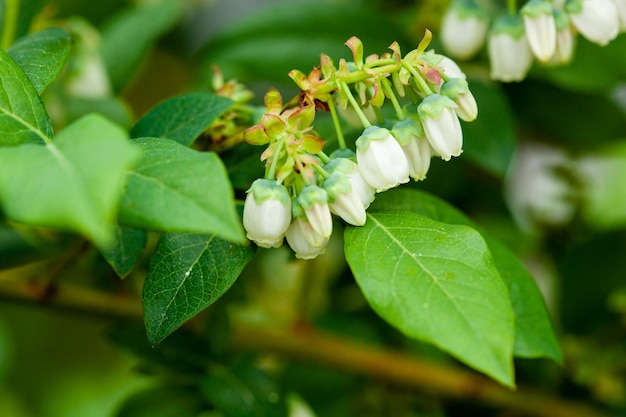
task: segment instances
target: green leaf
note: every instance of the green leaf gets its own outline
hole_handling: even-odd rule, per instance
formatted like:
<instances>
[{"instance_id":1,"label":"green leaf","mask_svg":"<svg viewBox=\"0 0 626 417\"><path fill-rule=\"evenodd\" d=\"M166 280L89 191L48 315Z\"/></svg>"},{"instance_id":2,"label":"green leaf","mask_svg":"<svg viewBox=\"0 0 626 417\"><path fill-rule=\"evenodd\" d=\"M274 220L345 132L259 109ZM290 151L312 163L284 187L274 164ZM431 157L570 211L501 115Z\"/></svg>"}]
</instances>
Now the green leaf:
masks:
<instances>
[{"instance_id":1,"label":"green leaf","mask_svg":"<svg viewBox=\"0 0 626 417\"><path fill-rule=\"evenodd\" d=\"M0 145L17 145L23 143L45 143L53 136L52 126L43 104L37 92L20 67L0 48Z\"/></svg>"},{"instance_id":2,"label":"green leaf","mask_svg":"<svg viewBox=\"0 0 626 417\"><path fill-rule=\"evenodd\" d=\"M223 295L237 279L246 263L252 258L253 252L250 248L234 245L213 235L181 234L168 233L162 236L159 242L145 282L143 292L143 301L145 321L148 337L151 343L157 344L188 320L208 307Z\"/></svg>"},{"instance_id":3,"label":"green leaf","mask_svg":"<svg viewBox=\"0 0 626 417\"><path fill-rule=\"evenodd\" d=\"M558 342L544 300L533 278L524 266L510 250L496 239L479 229L488 246L501 277L508 289L509 295L515 316L515 334L514 355L518 357L525 357L529 358L542 357L551 358L560 363L562 358ZM377 197L370 210L408 210L441 222L455 224L466 225L477 228L475 224L461 212L444 201L430 194L412 189L402 188L395 189Z\"/></svg>"},{"instance_id":4,"label":"green leaf","mask_svg":"<svg viewBox=\"0 0 626 417\"><path fill-rule=\"evenodd\" d=\"M464 145L464 151L463 155L478 165L501 178L505 176L515 148L516 138L516 132L514 118L506 98L496 84L487 84L473 80L470 83L470 88L479 106L478 118L470 123L463 123Z\"/></svg>"},{"instance_id":5,"label":"green leaf","mask_svg":"<svg viewBox=\"0 0 626 417\"><path fill-rule=\"evenodd\" d=\"M485 243L479 233L467 226L441 223L408 211L369 212L366 225L362 227L347 227L345 234L345 250L347 260L368 302L379 315L408 336L434 344L469 365L489 375L507 386L514 386L513 366L514 318L506 287L500 277Z\"/></svg>"},{"instance_id":6,"label":"green leaf","mask_svg":"<svg viewBox=\"0 0 626 417\"><path fill-rule=\"evenodd\" d=\"M131 130L131 137L159 137L171 139L183 145L188 146L218 117L233 104L233 100L212 94L202 93L193 93L169 99L157 105L139 120Z\"/></svg>"},{"instance_id":7,"label":"green leaf","mask_svg":"<svg viewBox=\"0 0 626 417\"><path fill-rule=\"evenodd\" d=\"M192 390L177 386L172 386L160 385L148 388L133 395L125 401L115 415L117 417L197 417L199 412L202 410L203 402L201 398Z\"/></svg>"},{"instance_id":8,"label":"green leaf","mask_svg":"<svg viewBox=\"0 0 626 417\"><path fill-rule=\"evenodd\" d=\"M122 194L124 174L137 158L139 152L129 144L126 132L119 127L98 115L89 115L73 123L58 134L54 141L42 146L28 143L12 147L0 148L0 199L7 217L15 221L38 226L56 227L78 232L93 240L98 246L103 247L110 243L116 218L118 203Z\"/></svg>"},{"instance_id":9,"label":"green leaf","mask_svg":"<svg viewBox=\"0 0 626 417\"><path fill-rule=\"evenodd\" d=\"M171 140L160 138L141 138L133 141L143 152L144 157L127 176L127 189L121 204L120 219L126 224L141 228L173 232L214 233L225 239L242 243L247 242L239 217L235 209L234 196L223 164L217 155L213 153L195 151Z\"/></svg>"},{"instance_id":10,"label":"green leaf","mask_svg":"<svg viewBox=\"0 0 626 417\"><path fill-rule=\"evenodd\" d=\"M305 71L320 64L320 53L325 53L338 63L340 57L351 58L351 51L343 44L356 33L365 45L365 55L388 52L388 46L395 40L402 44L405 36L400 26L388 20L378 11L363 3L359 8L353 5L313 1L307 2L283 2L265 7L231 25L227 29L213 37L204 48L203 53L207 67L214 64L219 65L223 73L242 82L259 81L285 84L291 82L285 75L295 68Z\"/></svg>"},{"instance_id":11,"label":"green leaf","mask_svg":"<svg viewBox=\"0 0 626 417\"><path fill-rule=\"evenodd\" d=\"M72 39L68 32L59 28L50 28L40 32L30 35L24 37L19 40L7 51L9 56L20 66L34 87L38 94L41 94L49 84L53 82L59 75L69 55L72 43Z\"/></svg>"},{"instance_id":12,"label":"green leaf","mask_svg":"<svg viewBox=\"0 0 626 417\"><path fill-rule=\"evenodd\" d=\"M121 225L116 225L114 231L114 240L112 244L100 249L103 256L113 268L120 278L125 278L134 269L142 254L147 242L147 232L144 230Z\"/></svg>"},{"instance_id":13,"label":"green leaf","mask_svg":"<svg viewBox=\"0 0 626 417\"><path fill-rule=\"evenodd\" d=\"M120 91L137 69L152 44L160 37L172 29L180 18L183 11L183 2L172 0L165 0L158 2L153 2L127 9L118 15L102 29L102 54L114 91Z\"/></svg>"},{"instance_id":14,"label":"green leaf","mask_svg":"<svg viewBox=\"0 0 626 417\"><path fill-rule=\"evenodd\" d=\"M277 386L266 373L250 366L241 365L230 369L219 366L213 367L210 372L202 381L201 388L202 392L209 402L221 412L224 417L287 417L287 411L284 398Z\"/></svg>"}]
</instances>

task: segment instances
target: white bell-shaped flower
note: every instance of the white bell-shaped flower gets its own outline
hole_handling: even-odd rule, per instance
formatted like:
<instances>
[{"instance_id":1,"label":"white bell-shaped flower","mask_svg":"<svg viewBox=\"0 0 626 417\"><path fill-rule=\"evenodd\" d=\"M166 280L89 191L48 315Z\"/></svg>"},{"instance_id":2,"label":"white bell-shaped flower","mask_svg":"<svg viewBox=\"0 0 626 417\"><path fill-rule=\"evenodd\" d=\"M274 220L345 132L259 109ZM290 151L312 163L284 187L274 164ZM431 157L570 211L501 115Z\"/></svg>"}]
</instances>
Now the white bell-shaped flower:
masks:
<instances>
[{"instance_id":1,"label":"white bell-shaped flower","mask_svg":"<svg viewBox=\"0 0 626 417\"><path fill-rule=\"evenodd\" d=\"M618 16L620 25L620 31L622 32L626 31L626 0L613 0L618 12Z\"/></svg>"},{"instance_id":2,"label":"white bell-shaped flower","mask_svg":"<svg viewBox=\"0 0 626 417\"><path fill-rule=\"evenodd\" d=\"M480 49L485 41L489 23L487 14L474 0L455 0L445 13L442 21L441 30L441 40L445 50L452 56L461 59L468 59L474 56Z\"/></svg>"},{"instance_id":3,"label":"white bell-shaped flower","mask_svg":"<svg viewBox=\"0 0 626 417\"><path fill-rule=\"evenodd\" d=\"M469 122L475 120L478 115L478 107L475 99L469 88L467 80L459 78L451 78L441 86L441 94L453 100L458 106L455 110L458 117L462 120Z\"/></svg>"},{"instance_id":4,"label":"white bell-shaped flower","mask_svg":"<svg viewBox=\"0 0 626 417\"><path fill-rule=\"evenodd\" d=\"M458 106L449 98L443 95L433 94L425 98L418 106L417 110L428 141L437 155L441 156L442 159L448 161L454 156L459 156L462 152L463 139L461 126L455 110Z\"/></svg>"},{"instance_id":5,"label":"white bell-shaped flower","mask_svg":"<svg viewBox=\"0 0 626 417\"><path fill-rule=\"evenodd\" d=\"M338 171L344 173L347 177L353 189L358 196L365 210L368 208L375 197L376 190L365 181L357 164L346 157L338 157L340 158L331 159L323 168L330 174Z\"/></svg>"},{"instance_id":6,"label":"white bell-shaped flower","mask_svg":"<svg viewBox=\"0 0 626 417\"><path fill-rule=\"evenodd\" d=\"M576 39L576 34L572 29L570 22L569 14L563 11L555 10L555 20L557 29L556 46L555 54L553 56L552 62L562 64L570 62L574 54Z\"/></svg>"},{"instance_id":7,"label":"white bell-shaped flower","mask_svg":"<svg viewBox=\"0 0 626 417\"><path fill-rule=\"evenodd\" d=\"M553 13L553 8L551 3L544 0L531 0L523 6L520 12L522 16L525 28L526 36L530 47L535 57L542 62L547 62L554 55L556 48L556 43L557 31L555 19Z\"/></svg>"},{"instance_id":8,"label":"white bell-shaped flower","mask_svg":"<svg viewBox=\"0 0 626 417\"><path fill-rule=\"evenodd\" d=\"M409 165L405 155L396 139L390 134L389 130L375 126L370 126L364 130L363 134L356 140L356 157L360 172L367 183L379 192L392 188L409 181Z\"/></svg>"},{"instance_id":9,"label":"white bell-shaped flower","mask_svg":"<svg viewBox=\"0 0 626 417\"><path fill-rule=\"evenodd\" d=\"M329 207L332 213L336 214L349 224L356 226L363 226L366 221L366 212L357 192L353 187L346 174L338 171L333 173L323 181L322 188L327 191L329 199Z\"/></svg>"},{"instance_id":10,"label":"white bell-shaped flower","mask_svg":"<svg viewBox=\"0 0 626 417\"><path fill-rule=\"evenodd\" d=\"M291 200L288 191L283 185L279 184L274 180L264 179L257 179L247 192L247 196L244 204L243 217L243 225L246 230L248 239L252 240L259 246L268 248L281 246L283 241L284 235L291 221Z\"/></svg>"},{"instance_id":11,"label":"white bell-shaped flower","mask_svg":"<svg viewBox=\"0 0 626 417\"><path fill-rule=\"evenodd\" d=\"M504 82L519 81L525 78L532 64L533 59L533 55L524 32L524 25L518 17L506 16L497 20L489 36L488 43L488 50L491 66L490 78Z\"/></svg>"},{"instance_id":12,"label":"white bell-shaped flower","mask_svg":"<svg viewBox=\"0 0 626 417\"><path fill-rule=\"evenodd\" d=\"M329 239L328 237L323 237L313 229L309 221L303 218L297 217L296 216L286 232L286 236L287 242L295 254L296 258L303 259L312 259L325 252Z\"/></svg>"},{"instance_id":13,"label":"white bell-shaped flower","mask_svg":"<svg viewBox=\"0 0 626 417\"><path fill-rule=\"evenodd\" d=\"M620 24L617 7L613 0L568 0L566 4L566 10L569 14L573 24L582 35L589 40L602 46L606 45L618 35L620 28Z\"/></svg>"},{"instance_id":14,"label":"white bell-shaped flower","mask_svg":"<svg viewBox=\"0 0 626 417\"><path fill-rule=\"evenodd\" d=\"M332 219L328 202L328 195L325 190L316 185L308 185L302 189L296 198L296 202L294 205L294 215L297 217L306 217L312 228L324 238L328 238L332 233ZM304 216L300 216L301 212Z\"/></svg>"},{"instance_id":15,"label":"white bell-shaped flower","mask_svg":"<svg viewBox=\"0 0 626 417\"><path fill-rule=\"evenodd\" d=\"M396 138L400 144L409 162L410 177L417 181L425 179L430 166L432 154L432 149L419 120L409 119L405 119L396 123L392 129L392 133Z\"/></svg>"}]
</instances>

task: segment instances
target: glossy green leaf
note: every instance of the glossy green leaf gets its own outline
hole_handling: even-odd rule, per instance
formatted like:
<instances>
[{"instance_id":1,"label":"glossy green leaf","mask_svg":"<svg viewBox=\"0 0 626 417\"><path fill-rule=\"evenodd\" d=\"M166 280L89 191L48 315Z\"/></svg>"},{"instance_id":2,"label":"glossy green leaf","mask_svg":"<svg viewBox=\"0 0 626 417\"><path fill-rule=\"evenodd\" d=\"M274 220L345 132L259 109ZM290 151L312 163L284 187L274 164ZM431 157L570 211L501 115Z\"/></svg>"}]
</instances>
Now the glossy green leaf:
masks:
<instances>
[{"instance_id":1,"label":"glossy green leaf","mask_svg":"<svg viewBox=\"0 0 626 417\"><path fill-rule=\"evenodd\" d=\"M0 48L0 145L17 145L23 143L44 143L52 137L52 125L41 100L35 89L20 67Z\"/></svg>"},{"instance_id":2,"label":"glossy green leaf","mask_svg":"<svg viewBox=\"0 0 626 417\"><path fill-rule=\"evenodd\" d=\"M202 393L209 402L221 412L224 417L287 417L287 411L284 399L277 386L266 373L249 366L241 365L231 369L216 366L212 368L201 384Z\"/></svg>"},{"instance_id":3,"label":"glossy green leaf","mask_svg":"<svg viewBox=\"0 0 626 417\"><path fill-rule=\"evenodd\" d=\"M114 229L114 234L113 243L103 248L100 248L102 255L113 268L120 278L125 278L134 269L142 254L147 242L147 232L144 230L121 225L116 225Z\"/></svg>"},{"instance_id":4,"label":"glossy green leaf","mask_svg":"<svg viewBox=\"0 0 626 417\"><path fill-rule=\"evenodd\" d=\"M7 217L15 221L32 225L55 227L79 232L103 247L110 243L116 218L117 208L123 189L123 180L126 170L137 160L138 152L129 142L126 132L116 125L98 115L89 115L68 126L57 135L54 141L44 145L26 143L18 146L0 148L0 200Z\"/></svg>"},{"instance_id":5,"label":"glossy green leaf","mask_svg":"<svg viewBox=\"0 0 626 417\"><path fill-rule=\"evenodd\" d=\"M501 277L508 289L509 295L515 316L515 333L514 356L530 358L541 357L551 358L560 363L562 359L558 342L544 301L532 276L514 254L500 242L485 232L480 231L488 246ZM469 218L446 202L430 194L416 190L403 188L390 191L377 197L370 210L408 210L441 222L455 224L466 225L477 228Z\"/></svg>"},{"instance_id":6,"label":"glossy green leaf","mask_svg":"<svg viewBox=\"0 0 626 417\"><path fill-rule=\"evenodd\" d=\"M115 415L115 417L197 417L202 408L203 404L202 400L195 391L186 388L175 386L163 386L159 385L145 389L134 394L124 402Z\"/></svg>"},{"instance_id":7,"label":"glossy green leaf","mask_svg":"<svg viewBox=\"0 0 626 417\"><path fill-rule=\"evenodd\" d=\"M347 227L345 234L345 250L347 260L361 289L372 308L385 320L408 336L433 344L464 362L508 386L514 386L513 366L514 318L506 287L500 277L486 244L478 232L468 226L440 223L415 213L406 211L369 212L367 222L364 227Z\"/></svg>"},{"instance_id":8,"label":"glossy green leaf","mask_svg":"<svg viewBox=\"0 0 626 417\"><path fill-rule=\"evenodd\" d=\"M244 82L258 80L293 85L287 77L288 72L293 69L297 69L308 72L310 68L320 64L320 53L325 53L338 63L340 57L351 58L351 51L343 44L353 35L358 35L365 45L365 55L389 52L388 47L394 40L403 43L405 35L400 26L388 20L377 11L372 9L365 3L359 7L349 4L336 3L326 6L314 1L307 2L283 2L265 7L232 25L227 29L210 39L203 52L207 66L215 64L219 65L223 73Z\"/></svg>"},{"instance_id":9,"label":"glossy green leaf","mask_svg":"<svg viewBox=\"0 0 626 417\"><path fill-rule=\"evenodd\" d=\"M241 221L235 209L234 197L224 165L216 154L196 151L168 139L158 138L141 138L133 141L143 152L144 157L127 176L126 192L122 201L119 218L126 224L141 228L173 232L214 233L221 237L232 241L244 243L246 240Z\"/></svg>"},{"instance_id":10,"label":"glossy green leaf","mask_svg":"<svg viewBox=\"0 0 626 417\"><path fill-rule=\"evenodd\" d=\"M162 236L159 242L144 285L143 294L144 315L148 338L152 344L157 344L189 319L208 307L225 293L235 281L248 261L252 258L253 252L251 248L239 246L220 239L213 235L183 234L168 233Z\"/></svg>"},{"instance_id":11,"label":"glossy green leaf","mask_svg":"<svg viewBox=\"0 0 626 417\"><path fill-rule=\"evenodd\" d=\"M515 148L516 134L514 118L506 98L498 87L494 84L487 84L477 81L470 81L470 88L478 104L479 110L478 118L470 123L463 123L464 145L464 151L463 156L492 173L502 178L506 173Z\"/></svg>"},{"instance_id":12,"label":"glossy green leaf","mask_svg":"<svg viewBox=\"0 0 626 417\"><path fill-rule=\"evenodd\" d=\"M119 91L126 84L137 69L151 46L157 39L172 29L180 18L183 11L183 3L175 0L165 0L158 2L150 2L130 8L116 16L102 29L102 55L114 90Z\"/></svg>"},{"instance_id":13,"label":"glossy green leaf","mask_svg":"<svg viewBox=\"0 0 626 417\"><path fill-rule=\"evenodd\" d=\"M7 51L9 56L20 66L34 87L37 93L41 94L49 84L53 82L59 75L70 53L72 41L70 34L64 30L59 28L50 28L40 32L30 35L24 37L19 40Z\"/></svg>"},{"instance_id":14,"label":"glossy green leaf","mask_svg":"<svg viewBox=\"0 0 626 417\"><path fill-rule=\"evenodd\" d=\"M194 93L172 98L160 103L138 121L130 132L132 137L159 137L171 139L183 145L188 146L218 117L233 104L233 101L225 97L204 93Z\"/></svg>"}]
</instances>

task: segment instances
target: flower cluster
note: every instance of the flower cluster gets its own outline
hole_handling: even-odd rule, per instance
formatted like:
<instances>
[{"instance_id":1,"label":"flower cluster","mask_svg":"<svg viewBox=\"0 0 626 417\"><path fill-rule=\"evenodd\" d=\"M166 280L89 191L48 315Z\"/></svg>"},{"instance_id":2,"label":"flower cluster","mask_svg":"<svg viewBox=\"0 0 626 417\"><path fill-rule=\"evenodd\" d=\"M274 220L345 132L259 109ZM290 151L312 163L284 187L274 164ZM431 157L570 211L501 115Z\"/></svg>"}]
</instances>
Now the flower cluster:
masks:
<instances>
[{"instance_id":1,"label":"flower cluster","mask_svg":"<svg viewBox=\"0 0 626 417\"><path fill-rule=\"evenodd\" d=\"M244 209L243 219L248 238L263 247L278 247L286 240L298 258L311 259L324 252L333 230L333 214L354 227L366 224L366 211L377 193L413 180L424 180L429 169L431 157L437 156L447 161L461 154L463 141L460 119L469 122L477 118L477 104L469 88L465 75L451 59L427 49L432 35L428 32L417 48L403 56L397 43L392 44L388 53L364 57L362 42L354 36L346 42L353 55L353 61L340 60L337 67L329 56L321 54L321 64L308 74L293 69L289 75L302 91L298 96L286 104L276 89L270 89L265 97L265 112L259 123L244 132L244 139L250 144L267 146L261 157L266 169L264 178L256 180L247 192ZM324 151L324 142L313 128L316 111L329 111L334 124L340 148L328 155ZM355 150L347 149L339 117L340 113L358 121L364 129L355 142ZM380 110L388 102L393 109L394 117Z\"/></svg>"},{"instance_id":2,"label":"flower cluster","mask_svg":"<svg viewBox=\"0 0 626 417\"><path fill-rule=\"evenodd\" d=\"M442 22L441 35L444 48L451 56L461 59L469 59L476 55L486 42L491 66L491 78L505 82L520 81L525 77L535 59L544 64L564 64L572 60L577 34L579 33L590 41L605 46L622 31L626 31L626 0L529 0L518 10L516 0L508 0L508 9L506 13L500 13L480 0L454 0L444 15Z\"/></svg>"}]
</instances>

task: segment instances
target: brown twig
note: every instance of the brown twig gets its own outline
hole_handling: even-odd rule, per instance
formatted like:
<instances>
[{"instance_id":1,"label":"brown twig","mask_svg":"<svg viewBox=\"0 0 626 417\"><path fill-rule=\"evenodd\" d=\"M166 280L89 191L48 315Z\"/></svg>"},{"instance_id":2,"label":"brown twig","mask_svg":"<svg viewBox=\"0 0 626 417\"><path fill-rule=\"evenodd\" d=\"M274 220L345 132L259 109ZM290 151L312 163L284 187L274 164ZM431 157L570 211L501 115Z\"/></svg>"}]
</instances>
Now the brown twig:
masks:
<instances>
[{"instance_id":1,"label":"brown twig","mask_svg":"<svg viewBox=\"0 0 626 417\"><path fill-rule=\"evenodd\" d=\"M480 375L464 369L433 363L402 353L371 346L338 336L321 333L310 328L282 329L236 324L233 329L232 342L233 349L253 351L269 351L283 356L308 362L315 362L323 365L401 385L444 398L472 400L537 417L609 417L608 415L581 404L568 401L540 392L520 387L515 391L511 391ZM50 293L49 288L36 282L0 277L0 299L40 303L88 314L117 318L143 319L141 305L138 299L105 293L86 288L60 283L54 286L54 291Z\"/></svg>"}]
</instances>

